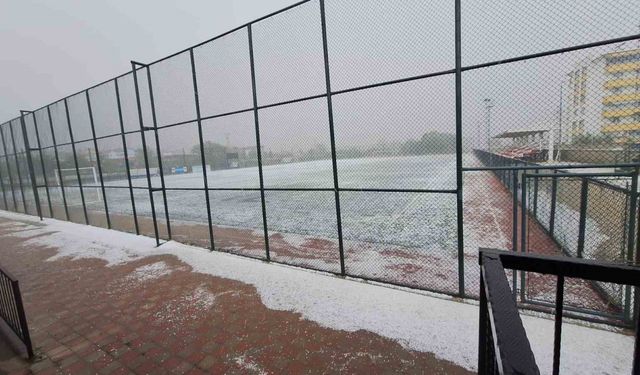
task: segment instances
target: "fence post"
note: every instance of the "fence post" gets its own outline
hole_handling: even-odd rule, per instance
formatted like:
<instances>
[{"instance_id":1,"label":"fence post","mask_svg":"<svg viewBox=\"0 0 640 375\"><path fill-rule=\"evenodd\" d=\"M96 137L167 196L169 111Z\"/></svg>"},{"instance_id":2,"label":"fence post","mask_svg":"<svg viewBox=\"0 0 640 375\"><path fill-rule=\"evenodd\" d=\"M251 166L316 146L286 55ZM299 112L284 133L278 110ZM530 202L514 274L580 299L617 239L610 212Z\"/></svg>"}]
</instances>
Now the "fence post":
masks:
<instances>
[{"instance_id":1,"label":"fence post","mask_svg":"<svg viewBox=\"0 0 640 375\"><path fill-rule=\"evenodd\" d=\"M479 302L479 326L478 359L478 374L487 374L487 361L488 361L486 348L487 344L487 330L489 325L488 306L484 278L484 267L482 263L482 256L480 253L479 260L480 269Z\"/></svg>"},{"instance_id":2,"label":"fence post","mask_svg":"<svg viewBox=\"0 0 640 375\"><path fill-rule=\"evenodd\" d=\"M550 217L549 228L550 237L554 237L555 218L557 200L557 196L558 178L552 176L551 197ZM554 168L553 172L555 175L558 171Z\"/></svg>"},{"instance_id":3,"label":"fence post","mask_svg":"<svg viewBox=\"0 0 640 375\"><path fill-rule=\"evenodd\" d=\"M215 244L212 224L211 211L211 206L209 194L209 189L205 155L204 150L204 146L202 124L197 80L197 76L193 48L189 50L193 82L195 106L196 110L198 132L202 167L203 179L208 222L208 228L210 243L210 249L215 251Z\"/></svg>"},{"instance_id":4,"label":"fence post","mask_svg":"<svg viewBox=\"0 0 640 375\"><path fill-rule=\"evenodd\" d=\"M42 171L45 188L49 210L51 217L53 217L53 212L50 195L48 178L47 177L41 143L38 128L37 117L35 113L33 113L33 117L37 146L39 153L40 162L42 167Z\"/></svg>"},{"instance_id":5,"label":"fence post","mask_svg":"<svg viewBox=\"0 0 640 375\"><path fill-rule=\"evenodd\" d=\"M250 64L252 88L253 109L255 126L256 142L258 167L262 209L263 227L265 243L266 256L266 260L270 261L270 254L268 230L266 211L265 193L264 184L262 162L259 124L259 117L256 84L254 56L252 30L251 24L247 25L250 60Z\"/></svg>"},{"instance_id":6,"label":"fence post","mask_svg":"<svg viewBox=\"0 0 640 375\"><path fill-rule=\"evenodd\" d=\"M462 170L463 166L462 159L462 72L461 49L461 0L455 0L455 80L456 102L455 106L456 126L456 191L457 227L457 242L459 293L463 298L465 294L464 249L464 236L463 225L464 221L463 212L463 174Z\"/></svg>"},{"instance_id":7,"label":"fence post","mask_svg":"<svg viewBox=\"0 0 640 375\"><path fill-rule=\"evenodd\" d=\"M20 166L17 149L16 147L15 136L13 128L13 125L10 121L9 127L11 138L13 149L13 154L15 162L18 180L18 185L20 189L21 193L23 206L25 214L27 213L26 199L23 186L22 179L22 175L20 171Z\"/></svg>"},{"instance_id":8,"label":"fence post","mask_svg":"<svg viewBox=\"0 0 640 375\"><path fill-rule=\"evenodd\" d=\"M337 224L338 239L341 273L343 276L346 274L345 263L341 216L340 193L338 179L337 157L336 152L335 138L334 121L332 102L331 84L329 62L325 7L325 0L320 0L321 25L322 29L323 47L325 73L327 100L329 128L331 145L332 161L335 200Z\"/></svg>"},{"instance_id":9,"label":"fence post","mask_svg":"<svg viewBox=\"0 0 640 375\"><path fill-rule=\"evenodd\" d=\"M67 98L64 99L64 104L67 122L70 138L72 150L78 183L83 209L85 220L85 224L89 225L88 215L84 196L83 185L81 179L77 158L77 154L75 144L71 123L69 111L68 106Z\"/></svg>"},{"instance_id":10,"label":"fence post","mask_svg":"<svg viewBox=\"0 0 640 375\"><path fill-rule=\"evenodd\" d=\"M514 253L518 251L518 198L517 194L518 176L518 171L515 169L511 169L511 174L512 178L510 179L509 184L513 187L512 190L512 250ZM517 270L512 270L512 274L513 294L515 298L517 294Z\"/></svg>"},{"instance_id":11,"label":"fence post","mask_svg":"<svg viewBox=\"0 0 640 375\"><path fill-rule=\"evenodd\" d=\"M154 134L156 149L158 160L158 166L161 185L166 222L168 239L171 240L172 236L166 191L161 151L158 132L158 128L156 114L151 75L151 70L149 65L145 65L147 72L147 79L149 91L149 95L153 125L152 130Z\"/></svg>"},{"instance_id":12,"label":"fence post","mask_svg":"<svg viewBox=\"0 0 640 375\"><path fill-rule=\"evenodd\" d=\"M539 178L534 177L533 196L533 215L537 220L537 214L538 198L539 182ZM539 169L535 169L534 171L537 175L539 173Z\"/></svg>"},{"instance_id":13,"label":"fence post","mask_svg":"<svg viewBox=\"0 0 640 375\"><path fill-rule=\"evenodd\" d=\"M68 222L70 219L66 197L66 193L64 187L64 183L61 172L61 168L59 160L59 153L58 153L56 137L54 131L53 121L52 120L50 108L51 107L47 106L47 112L51 134L52 134L52 138L57 170L58 178L60 186L62 199L65 212L65 217Z\"/></svg>"},{"instance_id":14,"label":"fence post","mask_svg":"<svg viewBox=\"0 0 640 375\"><path fill-rule=\"evenodd\" d=\"M156 246L160 246L157 218L155 208L149 163L147 152L145 129L143 122L142 110L137 75L137 70L136 66L145 66L134 61L131 61L136 99L141 140L143 151L143 155L147 178L148 188L154 231L156 242Z\"/></svg>"},{"instance_id":15,"label":"fence post","mask_svg":"<svg viewBox=\"0 0 640 375\"><path fill-rule=\"evenodd\" d=\"M583 258L586 225L587 207L588 188L589 180L583 177L581 187L579 219L578 237L577 250L577 258Z\"/></svg>"},{"instance_id":16,"label":"fence post","mask_svg":"<svg viewBox=\"0 0 640 375\"><path fill-rule=\"evenodd\" d=\"M521 223L520 221L521 229L520 233L521 241L520 252L525 253L526 251L527 229L527 205L526 201L527 195L527 174L526 170L523 170L521 181L521 200L520 204L521 214ZM525 301L525 292L526 272L521 270L520 275L520 295L521 301Z\"/></svg>"},{"instance_id":17,"label":"fence post","mask_svg":"<svg viewBox=\"0 0 640 375\"><path fill-rule=\"evenodd\" d=\"M2 195L3 199L4 207L5 210L9 210L9 207L7 202L5 190L4 185L4 181L3 176L1 170L0 171L0 187L2 191ZM2 155L1 158L3 158L6 156Z\"/></svg>"},{"instance_id":18,"label":"fence post","mask_svg":"<svg viewBox=\"0 0 640 375\"><path fill-rule=\"evenodd\" d=\"M36 209L36 211L40 219L43 220L36 180L35 179L35 172L34 170L30 144L28 137L28 134L26 130L26 124L24 118L25 113L31 113L27 111L20 110L20 119L27 161L27 166L29 171L29 175L31 182ZM23 195L23 198L26 203L26 199Z\"/></svg>"},{"instance_id":19,"label":"fence post","mask_svg":"<svg viewBox=\"0 0 640 375\"><path fill-rule=\"evenodd\" d=\"M107 228L111 230L111 224L106 193L102 171L100 155L97 140L94 121L89 91L85 89L85 93L88 109L93 140L94 147L96 154L96 160L98 172L100 179L100 185L104 203L105 212L107 223Z\"/></svg>"},{"instance_id":20,"label":"fence post","mask_svg":"<svg viewBox=\"0 0 640 375\"><path fill-rule=\"evenodd\" d=\"M638 177L639 169L635 168L631 177L632 177L631 188L629 196L629 218L628 227L627 260L630 264L635 261L636 265L640 265L640 255L638 252L635 241L640 232L636 233L636 227L638 192ZM631 287L627 285L625 292L625 298L624 315L628 320L632 321L634 315L638 317L640 305L638 299L640 296L638 293L640 289L636 287L634 289L635 299L634 314L631 312ZM636 318L637 325L640 325L640 321Z\"/></svg>"},{"instance_id":21,"label":"fence post","mask_svg":"<svg viewBox=\"0 0 640 375\"><path fill-rule=\"evenodd\" d=\"M134 193L133 192L133 187L131 177L129 158L127 146L124 126L124 122L122 112L120 95L119 90L118 79L114 79L115 92L117 105L120 129L120 133L123 147L123 151L124 155L126 172L127 177L130 196L132 206L132 210L136 235L140 235L139 225L137 215Z\"/></svg>"},{"instance_id":22,"label":"fence post","mask_svg":"<svg viewBox=\"0 0 640 375\"><path fill-rule=\"evenodd\" d=\"M0 127L0 136L2 139L2 144L5 151L5 155L4 156L11 189L11 193L13 202L13 207L15 212L17 212L17 200L15 196L15 190L14 186L13 177L10 166L9 161L9 154L7 151L6 143L4 135L4 133ZM6 125L11 126L10 123L6 123Z\"/></svg>"}]
</instances>

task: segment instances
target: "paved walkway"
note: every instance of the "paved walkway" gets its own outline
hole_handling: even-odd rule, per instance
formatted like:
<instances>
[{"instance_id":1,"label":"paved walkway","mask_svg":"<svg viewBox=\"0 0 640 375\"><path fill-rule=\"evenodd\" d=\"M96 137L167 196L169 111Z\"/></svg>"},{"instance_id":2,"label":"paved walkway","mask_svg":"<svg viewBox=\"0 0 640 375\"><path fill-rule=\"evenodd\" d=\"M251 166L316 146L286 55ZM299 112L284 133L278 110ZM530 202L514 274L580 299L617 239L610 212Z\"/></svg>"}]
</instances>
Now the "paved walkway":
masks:
<instances>
[{"instance_id":1,"label":"paved walkway","mask_svg":"<svg viewBox=\"0 0 640 375\"><path fill-rule=\"evenodd\" d=\"M20 231L19 227L7 226L8 220L0 218L0 264L10 270L20 281L33 340L36 350L36 359L31 363L0 350L0 373L74 374L169 373L256 373L260 374L343 373L400 373L467 374L467 370L448 362L436 359L434 355L404 349L399 343L366 331L347 332L325 328L292 312L270 310L263 305L254 287L240 282L192 272L191 267L172 256L153 256L119 265L107 267L103 260L91 259L45 261L56 253L56 249L39 249L23 246L26 236L6 236L10 232Z\"/></svg>"}]
</instances>

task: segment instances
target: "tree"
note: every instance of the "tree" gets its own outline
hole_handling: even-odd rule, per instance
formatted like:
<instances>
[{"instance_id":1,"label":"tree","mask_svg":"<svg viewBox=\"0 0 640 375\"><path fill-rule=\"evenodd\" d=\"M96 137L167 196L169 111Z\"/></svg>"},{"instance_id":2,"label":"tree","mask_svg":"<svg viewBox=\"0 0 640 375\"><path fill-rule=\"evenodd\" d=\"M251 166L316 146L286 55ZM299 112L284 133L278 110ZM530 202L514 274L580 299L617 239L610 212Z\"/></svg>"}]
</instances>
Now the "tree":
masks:
<instances>
[{"instance_id":1,"label":"tree","mask_svg":"<svg viewBox=\"0 0 640 375\"><path fill-rule=\"evenodd\" d=\"M227 162L226 147L222 145L210 141L206 141L203 145L204 155L206 164L210 166L212 170L223 169L228 168ZM192 154L200 154L200 146L195 144L192 148Z\"/></svg>"}]
</instances>

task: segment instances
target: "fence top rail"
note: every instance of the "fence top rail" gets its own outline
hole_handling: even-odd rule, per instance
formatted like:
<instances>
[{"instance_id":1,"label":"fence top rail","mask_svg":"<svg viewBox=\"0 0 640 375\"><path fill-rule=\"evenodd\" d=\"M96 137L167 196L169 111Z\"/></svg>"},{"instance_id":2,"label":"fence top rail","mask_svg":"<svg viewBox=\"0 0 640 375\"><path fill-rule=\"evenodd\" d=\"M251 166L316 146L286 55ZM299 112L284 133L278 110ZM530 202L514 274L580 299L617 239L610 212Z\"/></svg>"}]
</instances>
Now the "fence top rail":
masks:
<instances>
[{"instance_id":1,"label":"fence top rail","mask_svg":"<svg viewBox=\"0 0 640 375\"><path fill-rule=\"evenodd\" d=\"M504 268L530 272L585 279L594 281L607 282L635 286L640 286L640 268L628 265L612 264L592 260L521 253L517 254L511 252L495 249L481 248L479 260L481 264L486 257L499 258Z\"/></svg>"},{"instance_id":2,"label":"fence top rail","mask_svg":"<svg viewBox=\"0 0 640 375\"><path fill-rule=\"evenodd\" d=\"M522 322L502 265L499 256L493 253L485 252L480 257L482 266L483 284L480 288L484 288L487 301L487 308L491 325L494 350L500 374L514 374L531 375L540 373Z\"/></svg>"},{"instance_id":3,"label":"fence top rail","mask_svg":"<svg viewBox=\"0 0 640 375\"><path fill-rule=\"evenodd\" d=\"M511 170L538 170L542 169L549 170L577 169L608 168L640 168L640 163L618 163L596 164L598 163L590 164L582 164L578 165L574 164L558 165L548 165L532 164L528 162L516 159L510 159L517 163L525 163L529 165L495 166L497 167L463 167L463 171L467 172L482 171Z\"/></svg>"},{"instance_id":4,"label":"fence top rail","mask_svg":"<svg viewBox=\"0 0 640 375\"><path fill-rule=\"evenodd\" d=\"M622 172L614 172L606 173L608 172L594 173L589 173L585 172L583 173L580 172L576 173L525 173L524 176L526 178L554 178L579 177L583 178L598 177L633 177L634 173Z\"/></svg>"}]
</instances>

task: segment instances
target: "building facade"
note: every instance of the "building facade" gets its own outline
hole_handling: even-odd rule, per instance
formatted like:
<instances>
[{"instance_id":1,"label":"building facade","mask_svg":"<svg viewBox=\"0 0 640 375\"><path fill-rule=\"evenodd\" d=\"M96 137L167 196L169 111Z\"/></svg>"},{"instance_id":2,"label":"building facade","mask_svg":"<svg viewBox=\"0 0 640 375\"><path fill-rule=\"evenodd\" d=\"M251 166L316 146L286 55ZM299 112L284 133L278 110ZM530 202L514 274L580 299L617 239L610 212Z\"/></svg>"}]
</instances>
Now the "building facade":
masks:
<instances>
[{"instance_id":1,"label":"building facade","mask_svg":"<svg viewBox=\"0 0 640 375\"><path fill-rule=\"evenodd\" d=\"M569 90L564 100L567 104L565 114L566 129L563 133L562 139L563 143L573 143L579 140L591 137L596 140L600 139L620 145L640 144L640 49L630 49L607 53L594 58L586 59L577 64L575 69L569 73Z\"/></svg>"}]
</instances>

